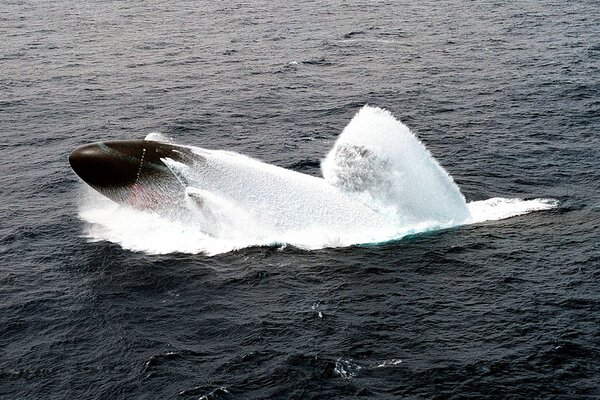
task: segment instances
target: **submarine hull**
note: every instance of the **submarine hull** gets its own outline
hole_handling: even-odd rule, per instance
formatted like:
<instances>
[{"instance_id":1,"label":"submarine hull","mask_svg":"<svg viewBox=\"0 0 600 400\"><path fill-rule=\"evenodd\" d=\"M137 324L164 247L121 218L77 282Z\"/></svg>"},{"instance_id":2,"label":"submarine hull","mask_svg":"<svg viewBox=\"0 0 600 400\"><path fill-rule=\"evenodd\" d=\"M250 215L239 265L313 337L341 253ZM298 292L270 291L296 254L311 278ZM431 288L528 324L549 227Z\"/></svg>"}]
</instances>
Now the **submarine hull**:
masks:
<instances>
[{"instance_id":1,"label":"submarine hull","mask_svg":"<svg viewBox=\"0 0 600 400\"><path fill-rule=\"evenodd\" d=\"M197 160L198 156L194 154L187 148L162 142L143 140L114 141L100 142L82 146L74 150L69 157L69 163L76 174L87 184L108 198L120 204L124 204L143 209L169 206L182 200L180 194L184 191L184 185L180 183L163 160L168 159L188 164Z\"/></svg>"}]
</instances>

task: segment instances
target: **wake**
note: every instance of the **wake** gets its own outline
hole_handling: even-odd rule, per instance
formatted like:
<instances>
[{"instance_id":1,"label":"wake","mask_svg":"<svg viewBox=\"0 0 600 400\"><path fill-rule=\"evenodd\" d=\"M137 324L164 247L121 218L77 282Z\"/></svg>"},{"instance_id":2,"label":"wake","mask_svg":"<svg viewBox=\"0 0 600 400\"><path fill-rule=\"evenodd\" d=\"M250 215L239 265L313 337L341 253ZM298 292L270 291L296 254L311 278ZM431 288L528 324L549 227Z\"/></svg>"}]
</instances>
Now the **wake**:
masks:
<instances>
[{"instance_id":1,"label":"wake","mask_svg":"<svg viewBox=\"0 0 600 400\"><path fill-rule=\"evenodd\" d=\"M182 184L183 208L157 212L136 210L113 202L90 190L83 195L79 215L87 222L86 235L92 241L108 240L130 250L158 254L177 252L213 255L251 246L290 245L307 250L396 240L410 234L499 219L555 207L558 202L547 199L524 200L498 198L468 203L453 180L411 131L386 110L365 105L343 131L321 165L323 179L278 167L232 152L189 147L203 162L187 164L168 159L162 160ZM145 139L163 141L162 136L154 135Z\"/></svg>"}]
</instances>

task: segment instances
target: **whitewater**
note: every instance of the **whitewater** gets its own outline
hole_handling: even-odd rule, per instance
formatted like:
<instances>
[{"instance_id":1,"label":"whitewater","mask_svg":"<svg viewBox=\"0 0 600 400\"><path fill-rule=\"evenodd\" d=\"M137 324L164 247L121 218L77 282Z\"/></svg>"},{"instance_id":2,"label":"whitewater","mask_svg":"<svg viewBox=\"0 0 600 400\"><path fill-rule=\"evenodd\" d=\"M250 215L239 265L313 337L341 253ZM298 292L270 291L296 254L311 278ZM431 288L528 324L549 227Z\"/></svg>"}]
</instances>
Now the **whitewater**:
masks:
<instances>
[{"instance_id":1,"label":"whitewater","mask_svg":"<svg viewBox=\"0 0 600 400\"><path fill-rule=\"evenodd\" d=\"M181 183L181 195L185 200L180 208L160 212L139 210L115 203L90 189L82 190L79 215L86 222L85 236L92 241L110 241L130 250L154 254L178 252L214 255L251 246L292 246L307 250L384 242L419 233L505 218L556 207L558 203L552 199L495 198L467 203L458 186L410 129L386 110L365 105L344 129L321 164L323 179L289 170L232 152L185 146L201 157L202 162L186 164L169 159L162 160ZM151 134L145 140L166 141L161 134Z\"/></svg>"}]
</instances>

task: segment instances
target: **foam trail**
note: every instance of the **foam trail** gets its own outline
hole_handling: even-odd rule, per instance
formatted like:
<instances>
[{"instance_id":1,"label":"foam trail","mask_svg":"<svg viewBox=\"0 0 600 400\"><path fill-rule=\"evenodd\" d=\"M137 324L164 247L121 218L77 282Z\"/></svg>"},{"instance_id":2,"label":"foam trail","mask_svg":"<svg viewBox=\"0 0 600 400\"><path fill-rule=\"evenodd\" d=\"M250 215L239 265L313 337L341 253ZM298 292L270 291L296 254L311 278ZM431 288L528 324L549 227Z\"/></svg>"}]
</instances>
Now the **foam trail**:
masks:
<instances>
[{"instance_id":1,"label":"foam trail","mask_svg":"<svg viewBox=\"0 0 600 400\"><path fill-rule=\"evenodd\" d=\"M471 215L469 223L479 223L489 221L499 220L536 211L548 210L558 206L558 201L551 199L537 199L525 200L517 198L490 198L492 199L471 202L467 205L470 211Z\"/></svg>"},{"instance_id":2,"label":"foam trail","mask_svg":"<svg viewBox=\"0 0 600 400\"><path fill-rule=\"evenodd\" d=\"M453 180L408 128L386 111L379 108L364 106L346 127L322 163L323 179L284 169L232 152L189 147L198 157L196 161L180 162L169 159L162 160L181 183L181 208L158 213L133 209L113 202L90 190L83 197L79 215L87 222L86 235L90 240L108 240L128 249L155 254L175 252L217 254L251 246L291 245L305 249L347 246L355 244L377 243L401 238L405 235L471 223L478 223L555 207L557 203L551 200L492 199L467 203ZM153 133L146 140L169 141L163 135Z\"/></svg>"}]
</instances>

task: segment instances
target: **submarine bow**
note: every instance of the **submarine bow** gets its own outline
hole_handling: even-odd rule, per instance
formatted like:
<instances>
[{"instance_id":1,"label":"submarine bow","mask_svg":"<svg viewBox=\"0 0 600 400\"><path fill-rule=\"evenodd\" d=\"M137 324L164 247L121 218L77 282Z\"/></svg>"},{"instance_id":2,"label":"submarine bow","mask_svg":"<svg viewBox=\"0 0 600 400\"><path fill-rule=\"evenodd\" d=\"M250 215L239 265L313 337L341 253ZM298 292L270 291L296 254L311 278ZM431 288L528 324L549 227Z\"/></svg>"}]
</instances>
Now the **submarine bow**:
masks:
<instances>
[{"instance_id":1,"label":"submarine bow","mask_svg":"<svg viewBox=\"0 0 600 400\"><path fill-rule=\"evenodd\" d=\"M173 174L163 160L169 159L184 163L189 163L198 157L185 148L161 142L145 140L125 140L101 142L85 145L74 150L69 157L69 163L76 174L87 184L103 195L118 203L124 203L141 208L152 208L156 206L175 202L174 193L183 189L182 185Z\"/></svg>"}]
</instances>

